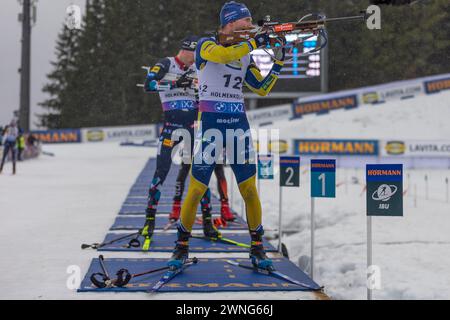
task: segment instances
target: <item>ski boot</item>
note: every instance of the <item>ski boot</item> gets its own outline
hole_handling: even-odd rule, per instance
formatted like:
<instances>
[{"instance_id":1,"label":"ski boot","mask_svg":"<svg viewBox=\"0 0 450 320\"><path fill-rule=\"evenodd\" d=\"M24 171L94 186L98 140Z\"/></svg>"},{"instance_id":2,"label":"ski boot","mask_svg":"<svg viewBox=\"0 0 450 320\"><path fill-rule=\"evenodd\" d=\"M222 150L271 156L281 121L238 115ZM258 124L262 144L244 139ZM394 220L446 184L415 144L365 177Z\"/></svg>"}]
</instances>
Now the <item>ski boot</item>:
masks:
<instances>
[{"instance_id":1,"label":"ski boot","mask_svg":"<svg viewBox=\"0 0 450 320\"><path fill-rule=\"evenodd\" d=\"M181 201L179 200L174 200L173 204L172 211L169 216L169 220L172 222L174 222L178 220L180 216L181 206Z\"/></svg>"},{"instance_id":2,"label":"ski boot","mask_svg":"<svg viewBox=\"0 0 450 320\"><path fill-rule=\"evenodd\" d=\"M202 208L202 216L203 232L205 236L206 237L216 239L221 237L221 233L218 230L214 225L212 220L211 209L209 208Z\"/></svg>"},{"instance_id":3,"label":"ski boot","mask_svg":"<svg viewBox=\"0 0 450 320\"><path fill-rule=\"evenodd\" d=\"M250 258L253 265L256 268L267 270L274 270L273 264L272 260L267 257L263 246L262 237L264 233L263 227L260 225L255 231L250 230L251 239Z\"/></svg>"},{"instance_id":4,"label":"ski boot","mask_svg":"<svg viewBox=\"0 0 450 320\"><path fill-rule=\"evenodd\" d=\"M180 222L178 226L177 239L176 244L174 250L170 259L168 263L169 268L173 270L180 269L188 258L189 254L189 240L191 233L185 229Z\"/></svg>"},{"instance_id":5,"label":"ski boot","mask_svg":"<svg viewBox=\"0 0 450 320\"><path fill-rule=\"evenodd\" d=\"M155 224L156 210L154 209L146 209L146 218L144 226L141 230L141 235L145 237L147 236L151 238L153 234L155 228Z\"/></svg>"},{"instance_id":6,"label":"ski boot","mask_svg":"<svg viewBox=\"0 0 450 320\"><path fill-rule=\"evenodd\" d=\"M154 179L151 186L149 190L148 201L146 212L146 220L144 226L141 231L141 235L145 237L151 238L155 227L155 220L157 208L161 193L157 188L157 180Z\"/></svg>"},{"instance_id":7,"label":"ski boot","mask_svg":"<svg viewBox=\"0 0 450 320\"><path fill-rule=\"evenodd\" d=\"M142 246L142 250L147 251L145 250L150 250L149 249L154 231L155 227L155 223L156 211L155 209L146 209L146 218L144 226L139 233L144 237L144 241Z\"/></svg>"},{"instance_id":8,"label":"ski boot","mask_svg":"<svg viewBox=\"0 0 450 320\"><path fill-rule=\"evenodd\" d=\"M234 215L233 214L230 209L229 205L228 200L221 200L221 217L226 221L234 221L235 219Z\"/></svg>"}]
</instances>

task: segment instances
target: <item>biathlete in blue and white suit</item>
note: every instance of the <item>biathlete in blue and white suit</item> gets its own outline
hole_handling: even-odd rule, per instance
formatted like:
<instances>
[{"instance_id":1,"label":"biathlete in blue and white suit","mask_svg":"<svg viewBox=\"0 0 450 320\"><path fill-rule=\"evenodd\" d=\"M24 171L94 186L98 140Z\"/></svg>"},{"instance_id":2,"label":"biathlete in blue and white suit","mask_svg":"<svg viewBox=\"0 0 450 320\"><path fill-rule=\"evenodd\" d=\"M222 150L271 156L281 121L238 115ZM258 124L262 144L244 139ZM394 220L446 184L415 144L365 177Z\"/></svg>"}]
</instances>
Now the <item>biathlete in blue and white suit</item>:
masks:
<instances>
[{"instance_id":1,"label":"biathlete in blue and white suit","mask_svg":"<svg viewBox=\"0 0 450 320\"><path fill-rule=\"evenodd\" d=\"M266 256L262 241L263 231L261 206L255 183L256 168L247 118L245 113L243 89L244 84L254 92L262 96L267 95L276 83L284 61L285 51L283 45L274 50L276 58L272 68L266 77L263 77L250 56L250 52L258 48L267 46L270 41L266 34L261 34L248 41L229 46L221 46L215 38L204 38L199 41L195 54L195 62L199 84L199 129L196 137L189 189L181 210L181 221L178 227L178 238L169 266L173 268L181 267L188 257L190 233L195 220L196 208L207 187L218 158L214 152L210 155L207 151L216 146L219 153L225 147L227 161L230 163L246 206L246 212L251 241L250 257L254 265L263 268L272 268L272 261ZM251 14L247 7L243 4L232 1L225 4L220 12L221 32L230 35L233 31L253 28ZM232 146L227 138L227 130L231 129L235 136ZM210 136L211 132L220 132L223 140ZM285 39L280 37L279 42L284 45Z\"/></svg>"},{"instance_id":2,"label":"biathlete in blue and white suit","mask_svg":"<svg viewBox=\"0 0 450 320\"><path fill-rule=\"evenodd\" d=\"M184 139L176 139L172 134L178 129L183 129L189 133L188 142L192 151L194 136L194 123L197 119L198 113L198 104L192 78L187 76L190 70L195 74L194 64L194 51L199 38L191 35L183 40L182 47L177 56L164 58L157 62L149 71L144 86L145 92L158 92L160 97L164 114L164 125L159 140L155 172L149 188L148 203L146 210L146 220L140 234L146 238L142 249L148 249L155 226L155 217L161 193L159 189L164 182L169 172L172 162L172 152L175 146ZM210 191L206 188L202 195L203 231L206 236L216 238L219 234L211 220ZM170 73L171 78L167 77Z\"/></svg>"},{"instance_id":3,"label":"biathlete in blue and white suit","mask_svg":"<svg viewBox=\"0 0 450 320\"><path fill-rule=\"evenodd\" d=\"M0 137L3 141L4 148L2 157L0 165L0 173L2 173L5 161L10 151L11 153L11 157L13 168L13 174L16 174L16 145L18 138L19 134L19 130L17 124L15 120L12 120L9 126L5 128L3 133Z\"/></svg>"}]
</instances>

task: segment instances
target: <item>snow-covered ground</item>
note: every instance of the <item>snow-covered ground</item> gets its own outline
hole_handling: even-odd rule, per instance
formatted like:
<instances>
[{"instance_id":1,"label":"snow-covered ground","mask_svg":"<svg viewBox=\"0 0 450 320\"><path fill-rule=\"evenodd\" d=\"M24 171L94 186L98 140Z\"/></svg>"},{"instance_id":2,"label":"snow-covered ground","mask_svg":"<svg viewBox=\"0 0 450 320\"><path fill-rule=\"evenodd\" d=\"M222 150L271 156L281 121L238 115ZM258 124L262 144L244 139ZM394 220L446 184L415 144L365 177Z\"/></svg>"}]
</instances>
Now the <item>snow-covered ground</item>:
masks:
<instances>
[{"instance_id":1,"label":"snow-covered ground","mask_svg":"<svg viewBox=\"0 0 450 320\"><path fill-rule=\"evenodd\" d=\"M450 299L450 205L447 201L445 178L450 178L450 170L404 170L404 181L407 192L404 199L404 218L373 217L373 263L381 268L382 289L374 292L374 299ZM337 198L316 200L316 280L326 286L326 291L331 297L339 299L366 299L366 209L364 187L364 169L337 169L337 183L348 182L337 188ZM395 101L379 105L361 107L354 110L333 111L323 116L307 116L300 120L277 122L271 128L280 129L282 139L299 138L364 139L429 139L446 140L450 138L450 127L447 122L450 117L450 91L429 96L420 96L411 100ZM301 256L310 256L310 180L305 165L300 189L285 188L283 195L283 228L298 232L282 238L288 248L291 260L297 262ZM262 181L261 194L266 228L278 226L278 191L277 182ZM426 200L425 174L429 179L429 196ZM236 193L233 197L235 207L241 208L239 197ZM352 184L352 177L357 177L359 184Z\"/></svg>"},{"instance_id":2,"label":"snow-covered ground","mask_svg":"<svg viewBox=\"0 0 450 320\"><path fill-rule=\"evenodd\" d=\"M382 289L374 292L374 299L450 299L450 203L446 202L444 177L450 177L450 170L442 170L426 171L430 178L430 200L425 199L424 170L404 171L411 174L411 185L417 184L417 200L406 183L407 192L404 198L404 217L373 217L373 263L380 267ZM337 183L345 182L345 170L349 184L338 186L335 199L315 199L316 232L315 237L315 280L324 286L328 295L335 299L366 299L365 279L366 263L366 211L364 184L364 170L338 169ZM283 229L291 232L282 238L287 247L292 262L298 263L301 256L310 256L310 198L309 175L306 173L301 176L301 188L283 188ZM263 222L266 228L276 228L278 224L278 195L279 189L276 182L261 181L261 196L263 208ZM234 207L241 208L241 200L236 192L233 196ZM350 182L353 177L358 177L360 184L354 184Z\"/></svg>"},{"instance_id":3,"label":"snow-covered ground","mask_svg":"<svg viewBox=\"0 0 450 320\"><path fill-rule=\"evenodd\" d=\"M80 243L100 241L113 221L130 187L150 156L155 155L155 150L148 148L124 148L116 144L118 143L47 145L44 150L56 153L54 158L45 156L18 164L18 175L11 176L9 162L0 178L0 264L2 289L0 299L149 299L146 294L79 294L66 286L69 275L66 271L69 266L78 265L83 276L96 252L80 250ZM450 177L450 170L405 170L405 176L410 175L410 180L405 180L404 217L393 218L373 217L374 249L373 263L380 267L382 289L374 292L374 299L450 299L450 205L446 200L445 177ZM316 281L326 287L326 293L337 299L366 299L366 225L364 187L364 173L362 169L338 169L337 179L338 185L336 199L316 199ZM308 138L449 139L450 128L447 124L450 114L450 93L444 93L374 106L366 106L350 111L334 111L324 117L308 116L301 120L277 123L272 128L281 128L281 138ZM301 188L283 190L283 227L291 232L283 238L289 250L291 260L297 263L302 255L302 265L309 253L310 240L309 217L310 204L308 167L302 167ZM264 212L264 224L267 230L278 228L278 188L276 182L262 181L261 196ZM296 299L304 297L297 293L218 293L206 295L208 299ZM205 294L163 294L151 297L158 299L205 299ZM233 207L239 211L242 207L235 183L232 192ZM143 253L110 253L106 257L144 257ZM429 178L429 200L425 195L425 173ZM152 257L168 257L168 254L153 254ZM415 198L414 185L418 191Z\"/></svg>"},{"instance_id":4,"label":"snow-covered ground","mask_svg":"<svg viewBox=\"0 0 450 320\"><path fill-rule=\"evenodd\" d=\"M88 269L91 259L98 256L98 252L80 249L81 243L89 243L101 241L114 220L131 186L149 158L156 154L156 150L148 148L121 147L116 143L91 144L45 145L43 150L55 153L55 157L40 156L40 158L19 163L17 176L11 176L11 164L7 163L0 177L0 263L2 290L0 290L0 299L199 299L241 300L248 299L301 299L314 297L312 295L296 292L273 292L257 293L240 292L205 294L181 293L168 293L149 296L144 293L77 293L75 289L69 289L67 283L73 285L72 280L78 273L67 273L69 266L79 268L78 276L83 277ZM105 258L120 257L146 257L169 258L170 253L104 253ZM248 257L248 254L241 253L232 255L238 257ZM210 256L212 254L195 254L200 258ZM215 254L215 257L223 257L228 255Z\"/></svg>"}]
</instances>

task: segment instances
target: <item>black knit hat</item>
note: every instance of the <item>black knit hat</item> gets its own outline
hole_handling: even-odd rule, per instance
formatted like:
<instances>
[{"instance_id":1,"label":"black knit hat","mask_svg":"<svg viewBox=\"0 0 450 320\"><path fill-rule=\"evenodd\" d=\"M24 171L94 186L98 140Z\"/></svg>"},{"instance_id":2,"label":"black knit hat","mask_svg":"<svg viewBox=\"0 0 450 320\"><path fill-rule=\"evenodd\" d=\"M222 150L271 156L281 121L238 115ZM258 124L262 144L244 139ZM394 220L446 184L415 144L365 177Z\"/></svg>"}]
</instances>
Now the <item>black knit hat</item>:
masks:
<instances>
[{"instance_id":1,"label":"black knit hat","mask_svg":"<svg viewBox=\"0 0 450 320\"><path fill-rule=\"evenodd\" d=\"M189 51L195 51L196 46L198 42L200 39L200 37L191 35L184 38L182 41L181 49Z\"/></svg>"}]
</instances>

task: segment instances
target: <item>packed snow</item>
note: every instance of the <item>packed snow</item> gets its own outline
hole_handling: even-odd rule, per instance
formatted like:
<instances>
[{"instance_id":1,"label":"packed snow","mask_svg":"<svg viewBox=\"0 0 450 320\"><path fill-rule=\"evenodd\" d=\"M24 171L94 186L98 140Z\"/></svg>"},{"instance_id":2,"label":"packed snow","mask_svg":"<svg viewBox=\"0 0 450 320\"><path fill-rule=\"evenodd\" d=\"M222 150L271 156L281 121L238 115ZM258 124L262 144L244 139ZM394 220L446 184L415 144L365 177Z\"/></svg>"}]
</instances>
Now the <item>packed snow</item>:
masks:
<instances>
[{"instance_id":1,"label":"packed snow","mask_svg":"<svg viewBox=\"0 0 450 320\"><path fill-rule=\"evenodd\" d=\"M68 267L75 266L80 270L79 277L83 277L92 258L99 254L94 251L81 251L80 243L101 241L116 215L130 187L150 156L155 156L155 148L120 147L117 143L45 145L43 150L55 153L54 157L44 156L18 164L18 174L12 177L9 162L0 176L0 218L2 230L0 234L0 265L2 285L0 299L150 299L148 295L141 293L76 293ZM373 263L381 269L381 289L374 291L374 299L450 299L450 204L448 200L445 178L450 176L450 170L419 170L405 169L405 176L404 217L373 217ZM316 199L316 235L315 280L325 287L325 292L334 299L366 299L366 217L365 212L364 171L363 167L351 169L338 169L336 199ZM345 111L335 111L323 116L307 116L300 120L275 123L271 128L281 128L281 139L295 138L446 139L450 132L447 122L450 117L450 93L444 93ZM308 262L310 251L310 222L309 171L305 162L302 167L301 188L287 188L283 190L283 229L289 232L281 238L287 246L292 261L308 271ZM275 237L278 224L278 186L276 180L260 182L260 191L263 208L263 220L268 236ZM301 299L305 297L298 293L244 293L209 293L207 299ZM158 294L151 299L206 299L204 294ZM242 203L235 182L230 180L229 185L233 208L242 211ZM147 257L144 253L106 253L105 257ZM168 257L168 254L152 254L151 257ZM428 199L426 188L424 175L428 176ZM227 168L227 178L232 176Z\"/></svg>"},{"instance_id":2,"label":"packed snow","mask_svg":"<svg viewBox=\"0 0 450 320\"><path fill-rule=\"evenodd\" d=\"M404 169L404 217L373 217L373 263L381 268L381 290L374 290L374 299L450 299L450 208L446 178L450 179L450 170L420 170ZM335 199L315 199L316 226L315 280L326 287L326 293L335 299L366 299L366 207L364 186L365 180L364 164L354 169L337 168L337 193ZM278 122L269 128L280 130L281 139L323 138L336 139L382 139L445 140L450 136L448 121L450 117L450 91L433 95L417 97L413 99L394 101L378 105L366 105L354 110L331 111L328 115L317 116L311 115L298 120ZM297 263L302 256L300 265L308 270L308 261L310 254L310 188L309 169L305 161L302 167L301 185L299 189L283 188L283 229L291 231L282 241L287 245L291 260ZM261 196L264 213L264 225L268 228L278 226L278 182L261 181ZM233 194L234 206L240 208L241 202L238 195ZM424 177L428 176L428 191Z\"/></svg>"}]
</instances>

